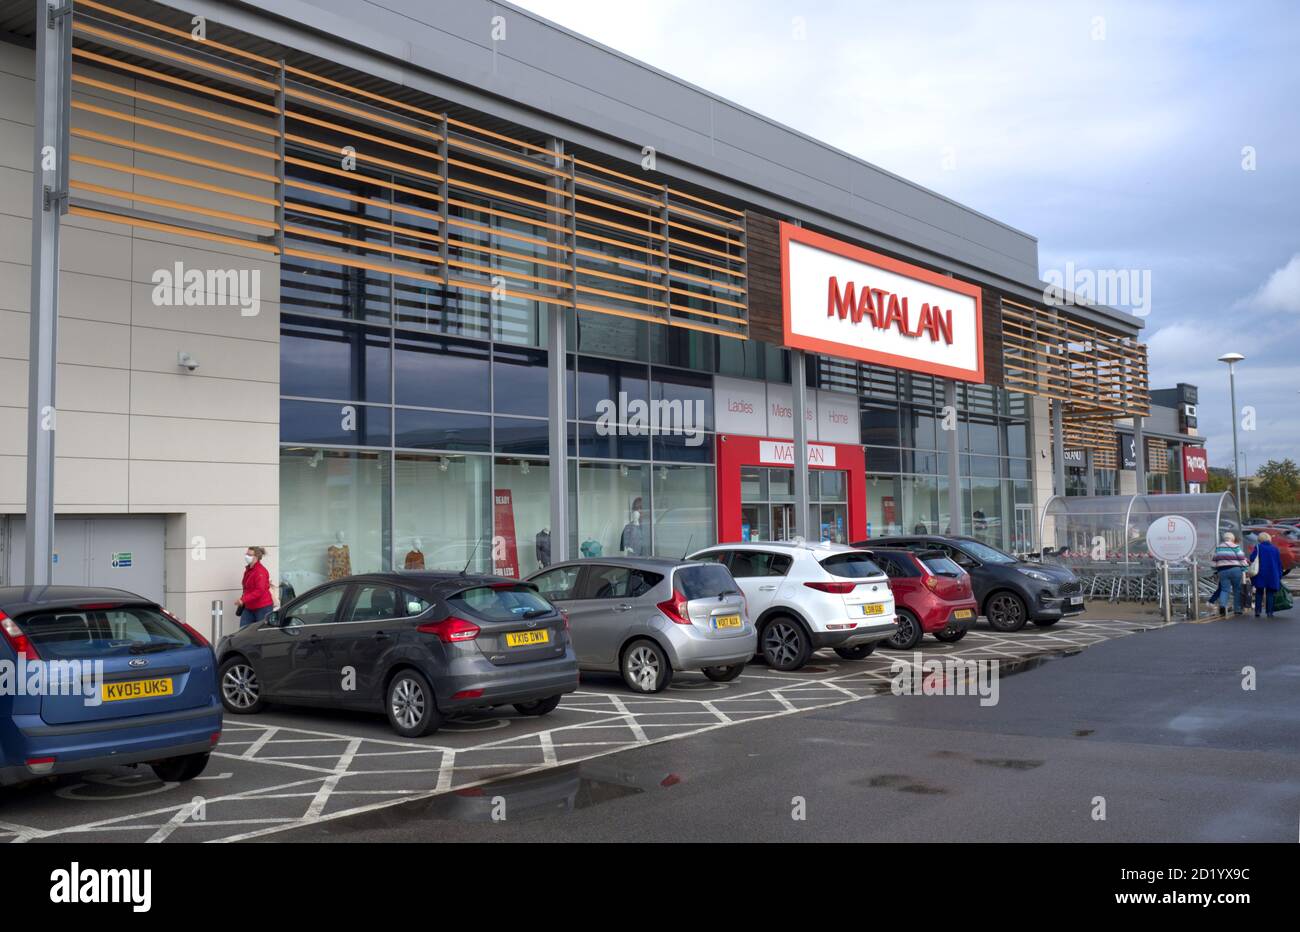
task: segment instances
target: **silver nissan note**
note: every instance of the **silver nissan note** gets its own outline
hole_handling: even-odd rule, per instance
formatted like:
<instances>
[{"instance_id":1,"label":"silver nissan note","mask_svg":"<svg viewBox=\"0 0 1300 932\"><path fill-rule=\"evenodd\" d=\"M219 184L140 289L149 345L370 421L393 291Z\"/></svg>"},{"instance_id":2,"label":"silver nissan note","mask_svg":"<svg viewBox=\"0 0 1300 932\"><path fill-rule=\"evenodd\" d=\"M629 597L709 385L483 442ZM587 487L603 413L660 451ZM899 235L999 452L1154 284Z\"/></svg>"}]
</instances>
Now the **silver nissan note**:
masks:
<instances>
[{"instance_id":1,"label":"silver nissan note","mask_svg":"<svg viewBox=\"0 0 1300 932\"><path fill-rule=\"evenodd\" d=\"M644 693L659 692L668 686L676 670L701 670L712 680L722 682L736 678L756 652L756 634L743 595L728 570L720 564L656 558L599 558L558 563L528 577L543 596L568 614L573 645L581 670L619 672L630 689Z\"/></svg>"}]
</instances>

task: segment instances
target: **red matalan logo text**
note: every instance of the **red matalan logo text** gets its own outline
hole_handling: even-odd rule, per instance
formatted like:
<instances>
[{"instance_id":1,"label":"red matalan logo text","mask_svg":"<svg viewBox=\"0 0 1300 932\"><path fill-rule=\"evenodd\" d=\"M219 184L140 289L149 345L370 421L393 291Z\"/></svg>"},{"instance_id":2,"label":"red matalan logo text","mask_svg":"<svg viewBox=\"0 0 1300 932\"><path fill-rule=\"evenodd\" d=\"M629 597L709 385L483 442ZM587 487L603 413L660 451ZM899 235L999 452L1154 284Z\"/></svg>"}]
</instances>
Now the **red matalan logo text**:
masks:
<instances>
[{"instance_id":1,"label":"red matalan logo text","mask_svg":"<svg viewBox=\"0 0 1300 932\"><path fill-rule=\"evenodd\" d=\"M883 330L893 327L904 336L918 338L925 334L933 343L941 341L950 346L953 342L952 310L927 303L923 304L913 328L907 298L882 289L863 287L859 293L854 282L846 282L841 291L836 276L830 276L828 284L828 318L838 314L840 320L848 319L859 325L866 317L875 328Z\"/></svg>"}]
</instances>

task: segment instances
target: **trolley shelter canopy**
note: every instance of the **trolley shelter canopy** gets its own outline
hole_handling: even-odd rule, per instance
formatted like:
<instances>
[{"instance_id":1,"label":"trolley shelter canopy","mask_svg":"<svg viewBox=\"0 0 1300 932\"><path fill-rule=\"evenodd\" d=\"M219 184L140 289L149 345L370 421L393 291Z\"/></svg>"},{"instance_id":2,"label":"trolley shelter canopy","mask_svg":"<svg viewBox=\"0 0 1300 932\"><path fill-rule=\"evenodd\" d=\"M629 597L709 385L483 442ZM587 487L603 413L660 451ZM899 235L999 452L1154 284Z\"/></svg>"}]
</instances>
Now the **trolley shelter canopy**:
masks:
<instances>
[{"instance_id":1,"label":"trolley shelter canopy","mask_svg":"<svg viewBox=\"0 0 1300 932\"><path fill-rule=\"evenodd\" d=\"M1147 549L1146 534L1152 522L1164 516L1181 516L1191 522L1198 534L1193 558L1203 567L1208 564L1217 543L1225 531L1231 531L1241 539L1240 515L1232 492L1196 494L1151 494L1108 496L1054 496L1045 506L1041 521L1039 538L1046 558L1063 564L1082 567L1087 564L1151 564L1155 562Z\"/></svg>"}]
</instances>

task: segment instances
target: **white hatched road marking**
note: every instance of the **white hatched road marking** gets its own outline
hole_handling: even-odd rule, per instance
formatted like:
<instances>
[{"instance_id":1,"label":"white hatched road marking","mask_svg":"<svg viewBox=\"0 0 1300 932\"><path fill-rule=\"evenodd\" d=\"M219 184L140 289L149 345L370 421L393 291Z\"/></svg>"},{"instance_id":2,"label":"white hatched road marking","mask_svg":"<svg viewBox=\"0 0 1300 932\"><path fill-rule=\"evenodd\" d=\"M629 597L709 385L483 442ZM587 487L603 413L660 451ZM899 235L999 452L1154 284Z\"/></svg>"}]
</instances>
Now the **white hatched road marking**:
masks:
<instances>
[{"instance_id":1,"label":"white hatched road marking","mask_svg":"<svg viewBox=\"0 0 1300 932\"><path fill-rule=\"evenodd\" d=\"M283 723L263 724L253 718L227 717L223 739L215 754L244 769L240 776L262 777L266 768L286 768L300 777L296 780L203 798L209 817L219 808L221 818L193 821L194 794L180 788L184 801L76 824L47 826L0 821L0 839L21 842L81 834L136 833L149 842L181 839L195 827L219 836L212 841L239 841L473 788L508 777L521 777L642 747L685 738L750 721L759 721L861 701L885 690L895 662L914 663L914 652L878 652L859 662L814 657L808 670L783 675L760 667L747 671L725 691L685 688L651 696L626 692L619 681L606 692L589 684L565 698L558 711L581 719L522 734L495 734L493 739L458 747L390 737L369 737ZM1099 642L1162 626L1159 622L1071 620L1066 628L1008 634L978 629L956 644L925 642L922 660L949 658L1015 660L1085 648ZM241 804L252 802L298 804L297 814L241 817ZM469 720L458 733L449 729L438 737L471 740L479 729ZM373 786L373 778L409 777L401 789ZM505 727L538 723L538 719L521 717L505 720ZM318 754L294 752L304 744L324 749ZM427 766L418 766L421 755L430 758Z\"/></svg>"}]
</instances>

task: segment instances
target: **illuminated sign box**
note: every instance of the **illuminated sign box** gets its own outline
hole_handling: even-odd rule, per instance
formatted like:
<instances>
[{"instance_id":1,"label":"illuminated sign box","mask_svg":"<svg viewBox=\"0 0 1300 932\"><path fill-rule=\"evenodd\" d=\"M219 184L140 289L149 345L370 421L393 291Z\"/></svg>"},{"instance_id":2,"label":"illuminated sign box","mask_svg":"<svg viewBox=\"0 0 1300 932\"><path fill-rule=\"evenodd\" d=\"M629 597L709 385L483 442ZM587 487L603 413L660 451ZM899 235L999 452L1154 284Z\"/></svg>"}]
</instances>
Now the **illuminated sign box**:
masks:
<instances>
[{"instance_id":1,"label":"illuminated sign box","mask_svg":"<svg viewBox=\"0 0 1300 932\"><path fill-rule=\"evenodd\" d=\"M780 230L782 264L784 341L787 347L970 382L984 382L981 290L976 286L782 222Z\"/></svg>"}]
</instances>

